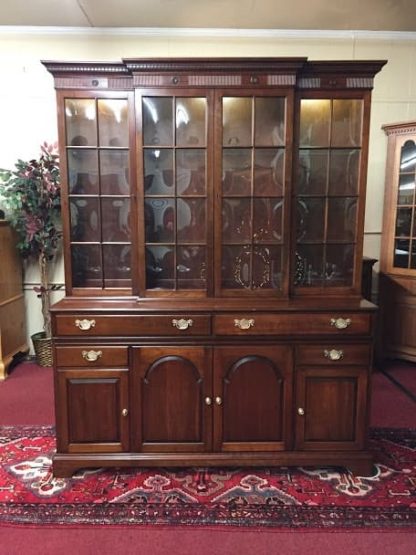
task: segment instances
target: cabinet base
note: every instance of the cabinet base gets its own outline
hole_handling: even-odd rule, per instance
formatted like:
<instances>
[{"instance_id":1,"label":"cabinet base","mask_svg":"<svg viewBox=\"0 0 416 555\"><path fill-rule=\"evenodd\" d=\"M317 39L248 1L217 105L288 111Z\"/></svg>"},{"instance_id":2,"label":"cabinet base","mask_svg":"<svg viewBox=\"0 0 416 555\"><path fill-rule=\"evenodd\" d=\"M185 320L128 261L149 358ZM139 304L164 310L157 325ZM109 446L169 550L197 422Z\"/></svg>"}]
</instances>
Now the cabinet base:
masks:
<instances>
[{"instance_id":1,"label":"cabinet base","mask_svg":"<svg viewBox=\"0 0 416 555\"><path fill-rule=\"evenodd\" d=\"M335 466L348 468L353 474L363 476L371 476L375 472L372 454L365 451L340 453L334 451L322 452L303 452L262 453L241 453L237 454L215 453L206 454L202 453L176 454L156 453L131 453L67 454L57 453L53 460L53 473L55 477L70 477L77 469L84 468L115 467L190 467L241 466L245 467L290 466L307 466L324 467Z\"/></svg>"}]
</instances>

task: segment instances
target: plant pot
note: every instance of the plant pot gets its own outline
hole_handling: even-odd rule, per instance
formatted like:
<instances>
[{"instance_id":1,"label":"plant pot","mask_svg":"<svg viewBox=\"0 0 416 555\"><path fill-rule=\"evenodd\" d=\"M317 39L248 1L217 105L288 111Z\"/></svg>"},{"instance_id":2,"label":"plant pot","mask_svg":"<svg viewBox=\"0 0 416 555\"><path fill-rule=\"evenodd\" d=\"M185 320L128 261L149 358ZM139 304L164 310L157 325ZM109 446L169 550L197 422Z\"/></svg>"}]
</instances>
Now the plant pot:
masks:
<instances>
[{"instance_id":1,"label":"plant pot","mask_svg":"<svg viewBox=\"0 0 416 555\"><path fill-rule=\"evenodd\" d=\"M33 344L36 357L36 361L39 366L45 367L49 367L53 365L52 339L46 336L45 332L39 332L32 335L31 337Z\"/></svg>"}]
</instances>

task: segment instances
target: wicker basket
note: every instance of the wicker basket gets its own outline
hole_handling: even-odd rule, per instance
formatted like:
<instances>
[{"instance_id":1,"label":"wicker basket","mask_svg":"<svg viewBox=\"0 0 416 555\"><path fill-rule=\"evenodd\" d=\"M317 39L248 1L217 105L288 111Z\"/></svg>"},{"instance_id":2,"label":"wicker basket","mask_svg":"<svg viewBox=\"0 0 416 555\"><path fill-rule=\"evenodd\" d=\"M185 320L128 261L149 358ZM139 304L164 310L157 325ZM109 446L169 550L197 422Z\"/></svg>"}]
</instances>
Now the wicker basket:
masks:
<instances>
[{"instance_id":1,"label":"wicker basket","mask_svg":"<svg viewBox=\"0 0 416 555\"><path fill-rule=\"evenodd\" d=\"M36 357L36 361L40 366L45 367L49 367L53 365L53 359L52 342L51 338L47 338L45 332L39 332L31 336L35 352Z\"/></svg>"}]
</instances>

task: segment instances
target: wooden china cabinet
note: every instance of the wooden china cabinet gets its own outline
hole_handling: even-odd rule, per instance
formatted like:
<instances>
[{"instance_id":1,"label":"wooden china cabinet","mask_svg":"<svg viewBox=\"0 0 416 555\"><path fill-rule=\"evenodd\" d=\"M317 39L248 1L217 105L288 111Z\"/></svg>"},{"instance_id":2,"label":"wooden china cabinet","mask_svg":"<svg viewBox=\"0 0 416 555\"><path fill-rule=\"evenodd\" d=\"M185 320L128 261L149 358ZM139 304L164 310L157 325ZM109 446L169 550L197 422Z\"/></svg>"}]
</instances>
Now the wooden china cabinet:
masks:
<instances>
[{"instance_id":1,"label":"wooden china cabinet","mask_svg":"<svg viewBox=\"0 0 416 555\"><path fill-rule=\"evenodd\" d=\"M374 77L385 61L310 62L305 58L227 59L126 59L118 63L43 62L54 77L57 93L64 213L66 297L52 308L54 343L57 441L54 474L68 476L77 468L102 466L267 465L341 465L363 474L372 473L372 458L366 449L374 306L361 298L362 243L371 93Z\"/></svg>"},{"instance_id":2,"label":"wooden china cabinet","mask_svg":"<svg viewBox=\"0 0 416 555\"><path fill-rule=\"evenodd\" d=\"M387 358L397 358L416 362L416 199L415 194L416 172L416 120L402 123L384 125L383 129L388 137L383 227L380 269L380 297L382 340L379 347L380 355Z\"/></svg>"}]
</instances>

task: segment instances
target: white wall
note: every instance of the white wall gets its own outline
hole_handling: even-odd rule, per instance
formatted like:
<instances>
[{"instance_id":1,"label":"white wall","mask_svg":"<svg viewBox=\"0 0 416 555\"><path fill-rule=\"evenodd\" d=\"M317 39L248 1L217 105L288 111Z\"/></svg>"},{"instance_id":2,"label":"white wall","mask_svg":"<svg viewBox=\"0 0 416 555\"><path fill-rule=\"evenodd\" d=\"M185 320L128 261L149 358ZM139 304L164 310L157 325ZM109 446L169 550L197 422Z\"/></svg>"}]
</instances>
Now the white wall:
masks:
<instances>
[{"instance_id":1,"label":"white wall","mask_svg":"<svg viewBox=\"0 0 416 555\"><path fill-rule=\"evenodd\" d=\"M17 157L25 159L39 154L39 146L43 141L54 142L57 137L55 98L52 76L41 65L40 60L117 61L124 57L154 57L195 56L199 57L240 56L304 56L310 59L387 59L388 63L376 78L373 96L370 142L364 248L364 255L379 258L382 221L386 148L386 138L381 128L381 124L416 119L416 34L348 32L307 32L196 30L99 30L7 28L0 26L0 70L2 77L0 92L0 168L12 168ZM36 269L28 267L25 274L28 336L41 329L40 304L32 288L38 281ZM55 269L53 279L54 283L63 283L63 268L60 260ZM63 293L55 293L56 301Z\"/></svg>"}]
</instances>

